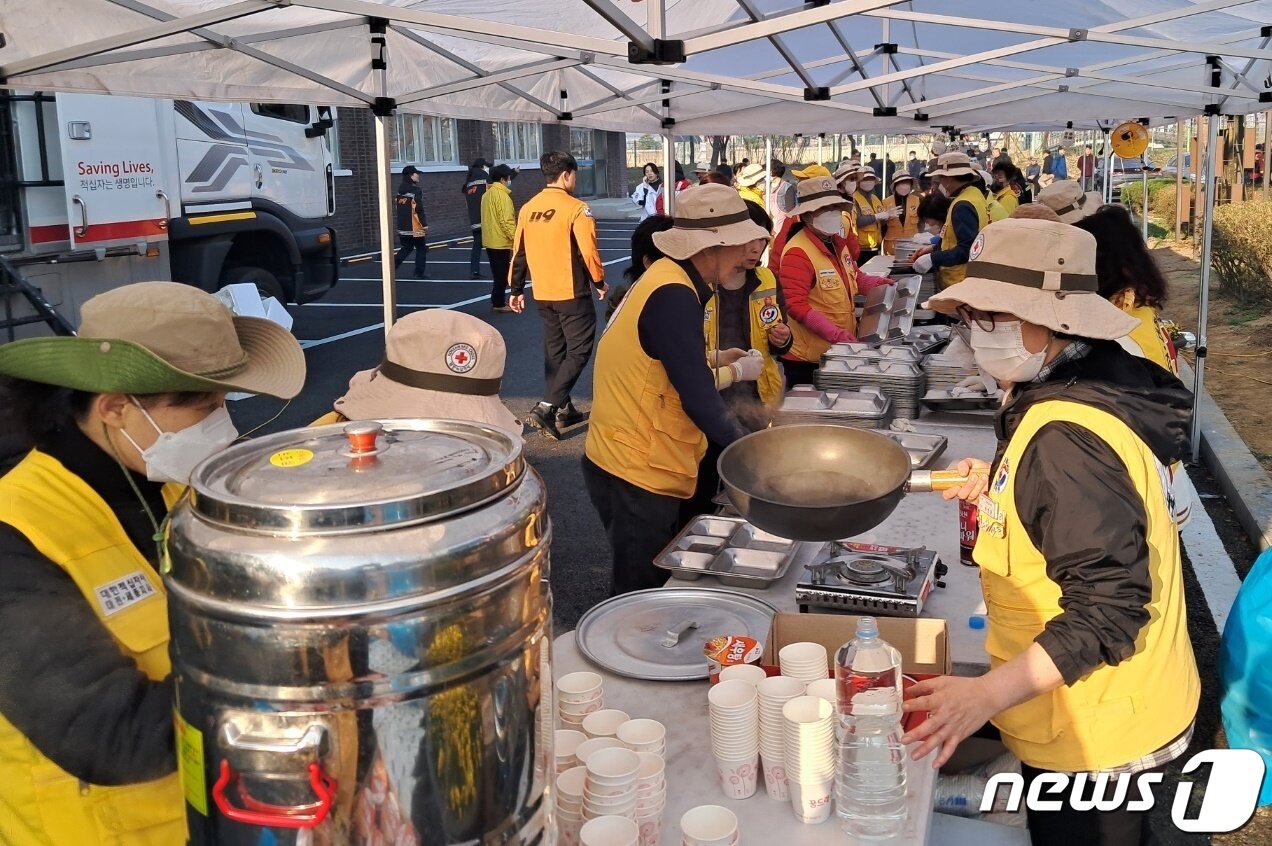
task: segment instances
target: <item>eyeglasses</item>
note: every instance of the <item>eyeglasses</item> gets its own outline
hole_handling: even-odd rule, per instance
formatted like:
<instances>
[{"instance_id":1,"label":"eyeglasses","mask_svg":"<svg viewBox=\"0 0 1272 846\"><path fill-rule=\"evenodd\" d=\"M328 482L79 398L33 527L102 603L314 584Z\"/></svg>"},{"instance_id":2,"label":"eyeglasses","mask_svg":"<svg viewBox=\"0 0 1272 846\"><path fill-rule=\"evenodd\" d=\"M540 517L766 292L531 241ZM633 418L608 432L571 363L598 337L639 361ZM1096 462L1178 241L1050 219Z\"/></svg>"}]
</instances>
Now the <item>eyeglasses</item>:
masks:
<instances>
[{"instance_id":1,"label":"eyeglasses","mask_svg":"<svg viewBox=\"0 0 1272 846\"><path fill-rule=\"evenodd\" d=\"M956 312L961 320L969 326L974 324L983 331L988 333L994 330L998 316L997 313L981 311L961 304L956 307Z\"/></svg>"}]
</instances>

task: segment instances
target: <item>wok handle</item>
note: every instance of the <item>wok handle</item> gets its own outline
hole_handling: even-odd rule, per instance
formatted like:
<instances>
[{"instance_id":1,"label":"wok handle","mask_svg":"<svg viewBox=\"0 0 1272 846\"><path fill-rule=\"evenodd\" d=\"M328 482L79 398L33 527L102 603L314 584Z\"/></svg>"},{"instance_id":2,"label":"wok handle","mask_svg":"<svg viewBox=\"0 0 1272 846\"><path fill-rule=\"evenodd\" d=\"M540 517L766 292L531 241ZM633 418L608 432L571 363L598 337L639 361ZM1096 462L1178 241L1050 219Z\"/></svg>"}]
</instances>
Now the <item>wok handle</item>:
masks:
<instances>
[{"instance_id":1,"label":"wok handle","mask_svg":"<svg viewBox=\"0 0 1272 846\"><path fill-rule=\"evenodd\" d=\"M963 476L956 470L937 470L935 471L916 471L911 474L908 486L909 492L937 492L962 487L973 475L988 476L988 471Z\"/></svg>"}]
</instances>

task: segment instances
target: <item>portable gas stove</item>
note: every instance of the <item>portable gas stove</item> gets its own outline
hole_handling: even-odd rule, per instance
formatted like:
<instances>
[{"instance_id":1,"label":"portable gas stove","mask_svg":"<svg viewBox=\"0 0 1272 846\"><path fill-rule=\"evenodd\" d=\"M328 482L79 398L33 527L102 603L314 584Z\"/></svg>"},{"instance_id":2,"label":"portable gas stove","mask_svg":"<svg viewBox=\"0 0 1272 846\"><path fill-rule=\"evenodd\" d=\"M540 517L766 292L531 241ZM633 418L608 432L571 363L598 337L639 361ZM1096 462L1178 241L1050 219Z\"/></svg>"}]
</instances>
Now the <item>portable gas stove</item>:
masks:
<instances>
[{"instance_id":1,"label":"portable gas stove","mask_svg":"<svg viewBox=\"0 0 1272 846\"><path fill-rule=\"evenodd\" d=\"M802 613L811 607L853 613L867 612L884 616L917 617L934 586L944 586L940 580L947 570L935 551L923 547L911 549L841 541L830 544L817 563L806 565L807 577L796 585L796 599Z\"/></svg>"}]
</instances>

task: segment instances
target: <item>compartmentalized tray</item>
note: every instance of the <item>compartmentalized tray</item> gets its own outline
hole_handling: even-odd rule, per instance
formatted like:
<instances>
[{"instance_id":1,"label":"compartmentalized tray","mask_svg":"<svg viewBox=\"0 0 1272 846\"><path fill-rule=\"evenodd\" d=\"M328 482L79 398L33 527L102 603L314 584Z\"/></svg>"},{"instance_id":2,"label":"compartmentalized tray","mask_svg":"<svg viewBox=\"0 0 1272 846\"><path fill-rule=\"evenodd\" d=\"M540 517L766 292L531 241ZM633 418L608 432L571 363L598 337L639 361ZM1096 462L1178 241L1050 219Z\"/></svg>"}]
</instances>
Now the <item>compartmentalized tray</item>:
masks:
<instances>
[{"instance_id":1,"label":"compartmentalized tray","mask_svg":"<svg viewBox=\"0 0 1272 846\"><path fill-rule=\"evenodd\" d=\"M670 572L678 579L694 581L705 575L715 576L723 584L736 587L763 587L782 578L788 570L797 550L797 542L766 533L740 518L705 515L694 519L654 560L655 565Z\"/></svg>"}]
</instances>

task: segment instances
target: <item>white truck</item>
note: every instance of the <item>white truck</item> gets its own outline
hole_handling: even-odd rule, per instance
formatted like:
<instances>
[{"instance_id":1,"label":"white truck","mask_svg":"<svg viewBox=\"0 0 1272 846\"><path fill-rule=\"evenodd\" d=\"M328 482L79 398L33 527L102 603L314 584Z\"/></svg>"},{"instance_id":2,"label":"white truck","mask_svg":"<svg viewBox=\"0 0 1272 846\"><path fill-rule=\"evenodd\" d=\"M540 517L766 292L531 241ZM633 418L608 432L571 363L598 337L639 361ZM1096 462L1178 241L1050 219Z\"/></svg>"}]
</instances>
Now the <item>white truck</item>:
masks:
<instances>
[{"instance_id":1,"label":"white truck","mask_svg":"<svg viewBox=\"0 0 1272 846\"><path fill-rule=\"evenodd\" d=\"M332 155L326 136L333 123L328 109L299 105L211 103L113 96L0 91L0 328L0 341L36 334L78 325L80 305L98 292L136 281L167 279L189 283L211 292L231 283L250 282L282 302L303 303L323 295L338 279L337 238L331 223L335 207Z\"/></svg>"}]
</instances>

